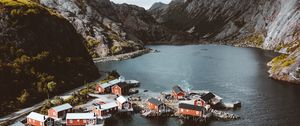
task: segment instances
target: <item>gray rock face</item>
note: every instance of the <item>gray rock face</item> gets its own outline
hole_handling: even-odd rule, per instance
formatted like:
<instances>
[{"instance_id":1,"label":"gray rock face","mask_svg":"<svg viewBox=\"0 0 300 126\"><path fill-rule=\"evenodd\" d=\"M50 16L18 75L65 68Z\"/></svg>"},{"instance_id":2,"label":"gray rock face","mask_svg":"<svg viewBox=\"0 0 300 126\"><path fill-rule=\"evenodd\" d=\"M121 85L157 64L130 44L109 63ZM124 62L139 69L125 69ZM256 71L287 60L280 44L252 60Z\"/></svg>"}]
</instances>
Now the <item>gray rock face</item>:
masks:
<instances>
[{"instance_id":1,"label":"gray rock face","mask_svg":"<svg viewBox=\"0 0 300 126\"><path fill-rule=\"evenodd\" d=\"M143 42L152 41L162 40L170 35L157 23L147 11L142 8L136 6L124 4L120 5L112 3L108 0L40 0L41 4L57 11L71 22L75 27L79 33L89 40L94 41L99 44L93 47L94 50L99 57L104 56L124 53L138 50L143 48Z\"/></svg>"},{"instance_id":2,"label":"gray rock face","mask_svg":"<svg viewBox=\"0 0 300 126\"><path fill-rule=\"evenodd\" d=\"M154 8L149 11L158 22L169 28L174 30L185 31L192 34L198 38L217 42L218 41L225 41L225 43L247 46L251 46L274 50L284 53L292 54L288 57L297 57L294 59L299 59L298 50L299 44L300 12L298 0L221 0L173 0L170 4ZM286 80L299 83L300 82L292 77L293 73L297 73L295 68L299 67L299 60L295 60L291 64L281 67L275 71L270 71L272 77L279 79L282 74L289 76L282 80ZM288 60L289 58L284 59Z\"/></svg>"}]
</instances>

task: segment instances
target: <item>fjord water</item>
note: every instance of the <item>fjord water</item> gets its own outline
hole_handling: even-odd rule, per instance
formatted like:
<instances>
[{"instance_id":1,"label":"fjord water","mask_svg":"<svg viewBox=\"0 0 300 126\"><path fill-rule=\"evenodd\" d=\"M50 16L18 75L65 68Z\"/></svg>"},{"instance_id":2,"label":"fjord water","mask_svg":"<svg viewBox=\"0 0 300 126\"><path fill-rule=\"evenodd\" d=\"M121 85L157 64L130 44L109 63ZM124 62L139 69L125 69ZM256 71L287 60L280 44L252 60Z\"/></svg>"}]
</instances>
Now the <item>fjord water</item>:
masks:
<instances>
[{"instance_id":1,"label":"fjord water","mask_svg":"<svg viewBox=\"0 0 300 126\"><path fill-rule=\"evenodd\" d=\"M270 51L266 51L258 49L248 48L240 48L227 46L203 45L189 45L187 46L148 46L161 52L157 53L151 53L132 59L124 61L117 61L97 64L101 72L102 71L116 70L127 78L141 81L141 88L150 90L156 92L160 92L170 90L174 84L190 83L192 89L210 90L223 98L225 102L229 102L238 100L242 102L242 107L237 110L228 110L242 117L240 120L226 121L210 121L207 125L215 126L220 125L293 125L300 124L300 85L295 85L284 82L274 80L268 77L266 62L270 61L277 54ZM131 117L118 119L114 119L105 123L109 126L169 126L184 125L188 126L191 124L182 124L179 120L172 118L146 119L137 114Z\"/></svg>"}]
</instances>

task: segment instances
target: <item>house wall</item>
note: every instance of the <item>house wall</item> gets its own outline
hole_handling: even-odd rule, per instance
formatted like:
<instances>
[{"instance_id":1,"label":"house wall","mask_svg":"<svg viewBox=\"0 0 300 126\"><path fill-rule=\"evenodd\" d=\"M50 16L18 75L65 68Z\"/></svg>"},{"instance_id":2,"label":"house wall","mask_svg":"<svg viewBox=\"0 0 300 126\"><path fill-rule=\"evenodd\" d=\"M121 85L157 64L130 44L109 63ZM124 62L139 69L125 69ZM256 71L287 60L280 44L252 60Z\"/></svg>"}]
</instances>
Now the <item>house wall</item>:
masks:
<instances>
[{"instance_id":1,"label":"house wall","mask_svg":"<svg viewBox=\"0 0 300 126\"><path fill-rule=\"evenodd\" d=\"M27 118L27 123L28 125L37 126L44 126L44 124L42 122L34 120L34 119Z\"/></svg>"},{"instance_id":2,"label":"house wall","mask_svg":"<svg viewBox=\"0 0 300 126\"><path fill-rule=\"evenodd\" d=\"M92 120L88 119L67 119L66 121L66 125L69 126L85 126L87 124L96 124L96 119L90 119Z\"/></svg>"},{"instance_id":3,"label":"house wall","mask_svg":"<svg viewBox=\"0 0 300 126\"><path fill-rule=\"evenodd\" d=\"M190 110L189 109L179 108L178 110L180 114L184 115L197 116L202 116L203 112L202 114L202 111Z\"/></svg>"},{"instance_id":4,"label":"house wall","mask_svg":"<svg viewBox=\"0 0 300 126\"><path fill-rule=\"evenodd\" d=\"M117 112L118 111L118 107L114 107L114 108L106 110L101 110L94 108L93 111L97 116L105 116L109 114L113 114Z\"/></svg>"},{"instance_id":5,"label":"house wall","mask_svg":"<svg viewBox=\"0 0 300 126\"><path fill-rule=\"evenodd\" d=\"M184 93L181 92L177 94L175 91L172 91L173 97L175 97L177 99L183 98L184 97Z\"/></svg>"},{"instance_id":6,"label":"house wall","mask_svg":"<svg viewBox=\"0 0 300 126\"><path fill-rule=\"evenodd\" d=\"M58 113L53 109L49 109L48 112L48 116L54 118L58 118Z\"/></svg>"},{"instance_id":7,"label":"house wall","mask_svg":"<svg viewBox=\"0 0 300 126\"><path fill-rule=\"evenodd\" d=\"M116 95L122 95L122 90L119 86L115 85L117 86L113 86L112 89L112 93Z\"/></svg>"},{"instance_id":8,"label":"house wall","mask_svg":"<svg viewBox=\"0 0 300 126\"><path fill-rule=\"evenodd\" d=\"M96 91L98 91L100 93L104 93L105 92L105 88L104 90L101 86L97 85L96 87Z\"/></svg>"},{"instance_id":9,"label":"house wall","mask_svg":"<svg viewBox=\"0 0 300 126\"><path fill-rule=\"evenodd\" d=\"M159 111L158 110L159 107L152 103L148 102L148 108L151 110Z\"/></svg>"},{"instance_id":10,"label":"house wall","mask_svg":"<svg viewBox=\"0 0 300 126\"><path fill-rule=\"evenodd\" d=\"M66 110L58 112L57 112L53 109L49 109L48 112L48 116L54 118L65 118L67 113L72 111L71 110L71 109Z\"/></svg>"}]
</instances>

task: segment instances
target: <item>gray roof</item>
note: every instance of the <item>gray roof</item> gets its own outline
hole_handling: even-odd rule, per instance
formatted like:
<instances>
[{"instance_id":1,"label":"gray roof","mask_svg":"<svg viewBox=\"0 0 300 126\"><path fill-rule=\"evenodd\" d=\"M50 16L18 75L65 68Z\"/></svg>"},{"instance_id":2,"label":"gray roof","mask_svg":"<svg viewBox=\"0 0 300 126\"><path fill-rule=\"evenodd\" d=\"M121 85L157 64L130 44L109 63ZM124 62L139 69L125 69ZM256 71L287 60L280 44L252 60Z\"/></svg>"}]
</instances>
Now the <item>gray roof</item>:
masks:
<instances>
[{"instance_id":1,"label":"gray roof","mask_svg":"<svg viewBox=\"0 0 300 126\"><path fill-rule=\"evenodd\" d=\"M96 118L94 113L67 113L66 118L67 119L95 119Z\"/></svg>"},{"instance_id":2,"label":"gray roof","mask_svg":"<svg viewBox=\"0 0 300 126\"><path fill-rule=\"evenodd\" d=\"M210 92L206 94L202 96L201 95L201 99L205 101L206 102L207 102L216 96L212 93Z\"/></svg>"},{"instance_id":3,"label":"gray roof","mask_svg":"<svg viewBox=\"0 0 300 126\"><path fill-rule=\"evenodd\" d=\"M45 120L49 117L35 112L31 112L27 117L28 118L36 120L41 122L45 122Z\"/></svg>"},{"instance_id":4,"label":"gray roof","mask_svg":"<svg viewBox=\"0 0 300 126\"><path fill-rule=\"evenodd\" d=\"M201 106L194 105L183 103L179 103L179 108L188 109L190 110L201 111L205 110L205 108Z\"/></svg>"},{"instance_id":5,"label":"gray roof","mask_svg":"<svg viewBox=\"0 0 300 126\"><path fill-rule=\"evenodd\" d=\"M51 108L53 109L57 112L59 112L65 110L70 109L73 107L68 103L60 105L59 106L53 107Z\"/></svg>"},{"instance_id":6,"label":"gray roof","mask_svg":"<svg viewBox=\"0 0 300 126\"><path fill-rule=\"evenodd\" d=\"M101 110L105 110L113 108L118 106L116 102L112 102L108 103L100 105Z\"/></svg>"},{"instance_id":7,"label":"gray roof","mask_svg":"<svg viewBox=\"0 0 300 126\"><path fill-rule=\"evenodd\" d=\"M99 85L103 88L106 88L112 86L113 86L124 81L120 76L119 78L115 79L103 84L101 84Z\"/></svg>"},{"instance_id":8,"label":"gray roof","mask_svg":"<svg viewBox=\"0 0 300 126\"><path fill-rule=\"evenodd\" d=\"M177 92L177 94L181 92L184 93L184 91L177 85L173 87L173 92L174 90L176 94Z\"/></svg>"},{"instance_id":9,"label":"gray roof","mask_svg":"<svg viewBox=\"0 0 300 126\"><path fill-rule=\"evenodd\" d=\"M157 106L162 105L160 104L164 104L162 102L154 98L151 98L147 101L154 104Z\"/></svg>"}]
</instances>

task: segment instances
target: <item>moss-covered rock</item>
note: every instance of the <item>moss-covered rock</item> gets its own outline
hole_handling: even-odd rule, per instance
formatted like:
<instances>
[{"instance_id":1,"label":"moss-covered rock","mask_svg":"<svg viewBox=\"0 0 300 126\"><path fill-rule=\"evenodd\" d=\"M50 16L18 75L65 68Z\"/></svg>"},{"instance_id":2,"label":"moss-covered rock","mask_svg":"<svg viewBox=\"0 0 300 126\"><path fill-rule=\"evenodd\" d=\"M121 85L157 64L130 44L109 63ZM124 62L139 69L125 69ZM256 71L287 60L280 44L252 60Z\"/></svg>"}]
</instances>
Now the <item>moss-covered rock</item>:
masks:
<instances>
[{"instance_id":1,"label":"moss-covered rock","mask_svg":"<svg viewBox=\"0 0 300 126\"><path fill-rule=\"evenodd\" d=\"M258 33L254 33L254 34L248 36L243 39L249 46L257 47L261 47L264 42L265 38L263 34Z\"/></svg>"},{"instance_id":2,"label":"moss-covered rock","mask_svg":"<svg viewBox=\"0 0 300 126\"><path fill-rule=\"evenodd\" d=\"M0 92L1 106L0 110L1 116L22 107L30 105L47 97L48 93L51 96L69 90L85 83L96 79L99 77L99 73L83 43L85 42L82 36L77 33L72 24L68 21L60 16L56 13L34 2L27 0L1 0L0 3L0 72Z\"/></svg>"},{"instance_id":3,"label":"moss-covered rock","mask_svg":"<svg viewBox=\"0 0 300 126\"><path fill-rule=\"evenodd\" d=\"M271 67L269 71L271 77L275 78L275 79L287 81L295 83L300 83L299 73L300 59L300 48L298 48L290 54L283 54L275 58L267 64Z\"/></svg>"}]
</instances>

